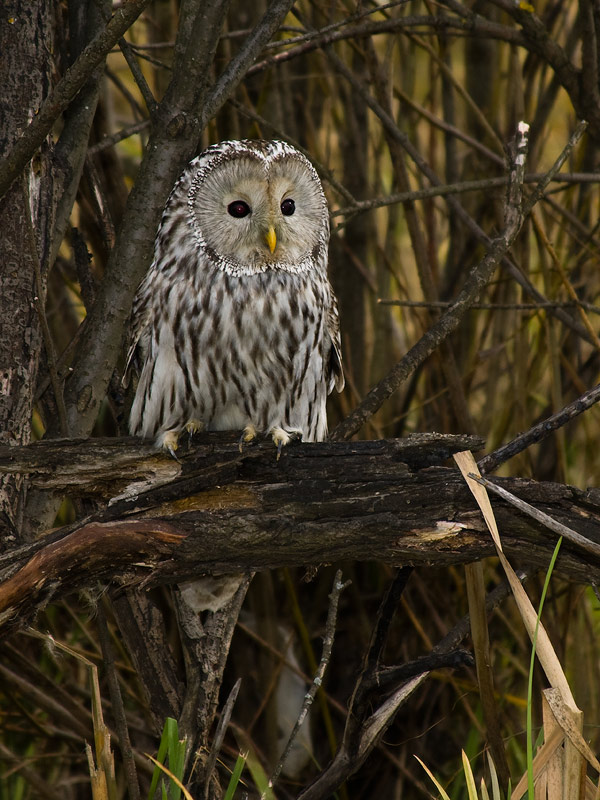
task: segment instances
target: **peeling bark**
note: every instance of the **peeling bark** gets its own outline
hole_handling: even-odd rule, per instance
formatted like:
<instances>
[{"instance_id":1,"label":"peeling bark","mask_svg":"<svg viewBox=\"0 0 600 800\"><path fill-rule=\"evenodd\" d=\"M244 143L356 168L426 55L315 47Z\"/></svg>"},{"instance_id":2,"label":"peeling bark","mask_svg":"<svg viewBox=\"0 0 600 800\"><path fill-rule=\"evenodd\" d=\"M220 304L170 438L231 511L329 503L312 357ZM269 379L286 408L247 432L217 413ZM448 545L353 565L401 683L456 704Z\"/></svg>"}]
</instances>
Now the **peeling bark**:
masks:
<instances>
[{"instance_id":1,"label":"peeling bark","mask_svg":"<svg viewBox=\"0 0 600 800\"><path fill-rule=\"evenodd\" d=\"M264 570L284 566L314 566L341 560L381 560L394 565L443 565L467 563L495 554L494 547L468 489L455 467L440 466L453 452L482 446L477 437L424 434L397 440L303 444L287 447L278 462L269 441L239 451L236 434L207 434L176 462L133 439L90 441L50 441L19 448L0 447L0 474L26 473L31 484L95 500L98 510L92 515L0 558L4 579L0 586L0 619L6 628L25 624L50 598L105 581L124 587L177 583L206 574L222 575ZM565 485L518 479L496 479L502 486L590 540L600 543L600 498L594 490L586 492ZM557 536L504 501L492 498L506 554L517 562L547 568ZM555 569L572 581L600 581L600 560L565 541Z\"/></svg>"}]
</instances>

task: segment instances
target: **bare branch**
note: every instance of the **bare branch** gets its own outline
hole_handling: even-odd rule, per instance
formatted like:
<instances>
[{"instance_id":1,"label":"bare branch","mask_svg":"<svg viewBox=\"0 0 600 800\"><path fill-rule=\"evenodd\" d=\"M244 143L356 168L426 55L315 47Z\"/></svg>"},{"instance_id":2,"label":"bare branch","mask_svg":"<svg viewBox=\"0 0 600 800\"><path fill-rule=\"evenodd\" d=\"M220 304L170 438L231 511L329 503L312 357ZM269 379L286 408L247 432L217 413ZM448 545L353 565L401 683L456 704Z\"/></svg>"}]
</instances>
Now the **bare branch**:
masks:
<instances>
[{"instance_id":1,"label":"bare branch","mask_svg":"<svg viewBox=\"0 0 600 800\"><path fill-rule=\"evenodd\" d=\"M202 114L203 127L212 118L229 97L235 87L249 72L251 66L262 49L277 31L285 17L294 4L294 0L272 0L260 22L248 37L241 50L228 66L208 95Z\"/></svg>"},{"instance_id":2,"label":"bare branch","mask_svg":"<svg viewBox=\"0 0 600 800\"><path fill-rule=\"evenodd\" d=\"M475 303L471 306L471 310L517 311L536 311L563 308L575 308L580 307L591 313L600 314L600 307L580 300L571 300L573 301L529 303ZM447 309L453 305L452 301L419 301L378 298L378 304L411 308L434 308Z\"/></svg>"},{"instance_id":3,"label":"bare branch","mask_svg":"<svg viewBox=\"0 0 600 800\"><path fill-rule=\"evenodd\" d=\"M238 678L230 692L222 711L204 773L204 800L208 800L212 773L228 727L241 684L241 678Z\"/></svg>"},{"instance_id":4,"label":"bare branch","mask_svg":"<svg viewBox=\"0 0 600 800\"><path fill-rule=\"evenodd\" d=\"M119 40L119 47L129 67L149 112L150 116L156 113L158 105L150 88L137 61L133 47L122 37Z\"/></svg>"},{"instance_id":5,"label":"bare branch","mask_svg":"<svg viewBox=\"0 0 600 800\"><path fill-rule=\"evenodd\" d=\"M484 179L467 181L451 184L442 184L415 190L391 194L385 197L380 197L362 201L355 201L352 205L334 210L331 214L332 219L342 216L346 216L396 204L412 201L465 193L503 187L509 183L509 176L505 175ZM595 184L600 182L600 175L596 173L558 173L551 181L567 185L583 183ZM524 175L523 184L538 184L545 175L541 173Z\"/></svg>"},{"instance_id":6,"label":"bare branch","mask_svg":"<svg viewBox=\"0 0 600 800\"><path fill-rule=\"evenodd\" d=\"M542 512L519 498L499 485L488 479L470 474L469 476L517 508L543 524L546 527L596 557L600 557L600 545L581 535L567 526L555 520L549 515Z\"/></svg>"},{"instance_id":7,"label":"bare branch","mask_svg":"<svg viewBox=\"0 0 600 800\"><path fill-rule=\"evenodd\" d=\"M150 120L146 119L131 125L111 135L106 135L98 142L88 148L88 155L92 156L119 143L119 142L136 134L149 129L150 125Z\"/></svg>"},{"instance_id":8,"label":"bare branch","mask_svg":"<svg viewBox=\"0 0 600 800\"><path fill-rule=\"evenodd\" d=\"M104 30L93 39L65 74L32 121L17 141L10 152L0 164L0 198L4 195L12 183L32 157L50 131L54 123L87 81L97 66L142 12L150 0L130 0L118 8Z\"/></svg>"},{"instance_id":9,"label":"bare branch","mask_svg":"<svg viewBox=\"0 0 600 800\"><path fill-rule=\"evenodd\" d=\"M319 689L322 685L325 672L331 658L336 625L338 604L341 593L351 582L342 583L342 571L337 570L334 580L332 590L329 596L330 601L325 628L325 633L321 658L318 668L310 687L304 698L300 712L277 764L268 782L268 787L273 788L279 777L298 733L305 719Z\"/></svg>"},{"instance_id":10,"label":"bare branch","mask_svg":"<svg viewBox=\"0 0 600 800\"><path fill-rule=\"evenodd\" d=\"M393 17L382 21L368 22L346 27L342 30L332 30L328 27L307 33L305 41L283 52L265 59L251 68L248 74L252 75L318 49L323 49L338 41L350 39L370 38L379 34L392 33L405 29L415 29L420 33L438 35L453 31L472 36L497 39L525 46L527 41L521 32L509 26L500 24L475 15L468 22L454 17L442 16L423 16Z\"/></svg>"},{"instance_id":11,"label":"bare branch","mask_svg":"<svg viewBox=\"0 0 600 800\"><path fill-rule=\"evenodd\" d=\"M600 400L600 386L599 384L582 395L555 414L538 423L506 444L481 459L478 463L480 471L490 473L500 465L532 445L542 440L556 430L561 428L571 420L592 406Z\"/></svg>"},{"instance_id":12,"label":"bare branch","mask_svg":"<svg viewBox=\"0 0 600 800\"><path fill-rule=\"evenodd\" d=\"M521 142L514 153L505 212L505 230L491 242L486 255L471 272L452 307L440 317L423 336L392 369L384 379L372 389L359 406L332 433L330 438L334 441L351 437L380 408L383 403L424 360L457 328L466 312L478 298L482 290L492 277L502 257L508 252L520 230L524 217L539 200L552 178L556 174L583 134L586 124L580 123L553 166L536 188L522 210L520 206L524 169L526 130L521 131Z\"/></svg>"}]
</instances>

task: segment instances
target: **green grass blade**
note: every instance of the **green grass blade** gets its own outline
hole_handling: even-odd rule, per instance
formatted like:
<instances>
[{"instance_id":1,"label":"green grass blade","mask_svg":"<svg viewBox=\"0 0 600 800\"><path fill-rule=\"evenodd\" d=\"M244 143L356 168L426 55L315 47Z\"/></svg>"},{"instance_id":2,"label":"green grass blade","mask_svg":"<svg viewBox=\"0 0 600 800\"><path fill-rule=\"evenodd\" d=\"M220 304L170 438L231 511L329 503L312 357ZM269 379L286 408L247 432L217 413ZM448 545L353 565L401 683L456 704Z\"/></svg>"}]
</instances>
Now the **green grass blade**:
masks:
<instances>
[{"instance_id":1,"label":"green grass blade","mask_svg":"<svg viewBox=\"0 0 600 800\"><path fill-rule=\"evenodd\" d=\"M237 759L228 784L226 792L224 796L224 800L233 800L235 792L240 780L242 772L246 763L248 753L240 753Z\"/></svg>"},{"instance_id":2,"label":"green grass blade","mask_svg":"<svg viewBox=\"0 0 600 800\"><path fill-rule=\"evenodd\" d=\"M178 733L177 721L169 716L165 721L162 732L157 755L156 760L162 764L166 762L167 755L170 751L173 740L173 730L175 733L175 741L179 742L177 737ZM148 800L153 800L160 778L164 774L160 768L155 765L151 783L148 795Z\"/></svg>"},{"instance_id":3,"label":"green grass blade","mask_svg":"<svg viewBox=\"0 0 600 800\"><path fill-rule=\"evenodd\" d=\"M247 753L247 765L253 780L262 800L275 800L274 792L268 783L268 777L254 751L250 748Z\"/></svg>"}]
</instances>

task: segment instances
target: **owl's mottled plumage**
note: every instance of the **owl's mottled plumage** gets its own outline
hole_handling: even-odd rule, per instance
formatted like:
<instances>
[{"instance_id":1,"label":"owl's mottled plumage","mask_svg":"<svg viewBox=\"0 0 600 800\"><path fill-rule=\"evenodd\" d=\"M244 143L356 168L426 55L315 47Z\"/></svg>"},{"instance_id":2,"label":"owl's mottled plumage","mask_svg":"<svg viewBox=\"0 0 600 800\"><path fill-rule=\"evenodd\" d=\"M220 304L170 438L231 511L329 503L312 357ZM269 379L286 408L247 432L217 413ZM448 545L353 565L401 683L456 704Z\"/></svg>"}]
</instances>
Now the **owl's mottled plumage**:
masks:
<instances>
[{"instance_id":1,"label":"owl's mottled plumage","mask_svg":"<svg viewBox=\"0 0 600 800\"><path fill-rule=\"evenodd\" d=\"M309 161L290 145L277 141L226 141L208 148L188 165L169 196L157 237L153 262L135 297L131 325L131 341L127 361L142 368L130 418L130 433L155 438L158 444L173 449L182 430L202 426L210 430L245 429L247 440L257 431L269 432L280 447L290 433L299 431L305 441L320 441L327 435L326 396L335 388L343 389L337 304L326 274L329 231L327 206L319 178Z\"/></svg>"}]
</instances>

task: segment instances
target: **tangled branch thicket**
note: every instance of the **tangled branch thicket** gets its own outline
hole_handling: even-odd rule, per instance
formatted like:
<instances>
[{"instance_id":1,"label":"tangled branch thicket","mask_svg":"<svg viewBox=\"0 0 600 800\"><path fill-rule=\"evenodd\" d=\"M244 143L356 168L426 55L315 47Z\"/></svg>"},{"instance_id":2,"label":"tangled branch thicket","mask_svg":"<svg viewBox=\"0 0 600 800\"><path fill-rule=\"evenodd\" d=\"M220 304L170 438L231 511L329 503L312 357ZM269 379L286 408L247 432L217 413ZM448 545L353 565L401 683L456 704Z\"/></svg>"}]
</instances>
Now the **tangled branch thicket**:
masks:
<instances>
[{"instance_id":1,"label":"tangled branch thicket","mask_svg":"<svg viewBox=\"0 0 600 800\"><path fill-rule=\"evenodd\" d=\"M418 431L479 435L486 440L487 464L502 475L590 487L598 486L597 406L600 218L600 11L590 0L540 0L534 6L509 0L403 0L387 3L272 0L254 4L212 0L66 0L62 4L7 0L0 15L0 216L3 221L0 256L0 444L22 446L37 438L116 436L125 432L128 400L120 391L124 333L134 293L151 260L154 237L169 191L184 166L204 145L227 138L284 138L307 153L323 180L331 210L330 274L339 301L347 387L328 410L334 438L394 438ZM276 797L327 797L341 782L339 797L430 797L416 754L460 797L464 787L459 754L463 747L481 775L491 733L475 670L464 656L443 660L465 633L468 602L464 573L457 567L418 567L411 574L374 561L260 573L254 578L235 632L230 620L194 620L204 651L179 611L177 588L154 586L150 592L114 592L103 585L91 596L59 596L39 612L35 626L71 650L53 649L26 630L0 644L0 798L89 798L90 780L84 742L92 742L98 708L92 716L87 667L70 652L97 664L104 717L116 749L115 797L147 797L153 767L143 754L155 753L166 717L175 717L198 749L187 754L186 779L195 798L219 795L240 750L250 751L253 768L243 774L251 795L276 765L321 653L332 580L338 566L350 584L339 597L335 635L324 681L275 789ZM529 643L494 562L484 564L490 644L501 780L523 773ZM553 578L543 619L585 718L584 735L594 752L600 752L598 601L593 588ZM97 509L96 495L56 494L9 471L0 475L0 522L5 556L53 528L84 519ZM382 739L360 725L391 688L377 695L364 676L430 655L444 656L404 699ZM518 122L530 125L522 189L525 215L474 290L477 269L509 227L503 215ZM211 755L215 718L239 677L243 679L219 753ZM225 664L219 643L227 630L233 638L221 689L206 679ZM562 152L568 158L531 209L527 202ZM535 606L544 581L529 569L527 587ZM588 126L579 143L564 149L583 119Z\"/></svg>"}]
</instances>

